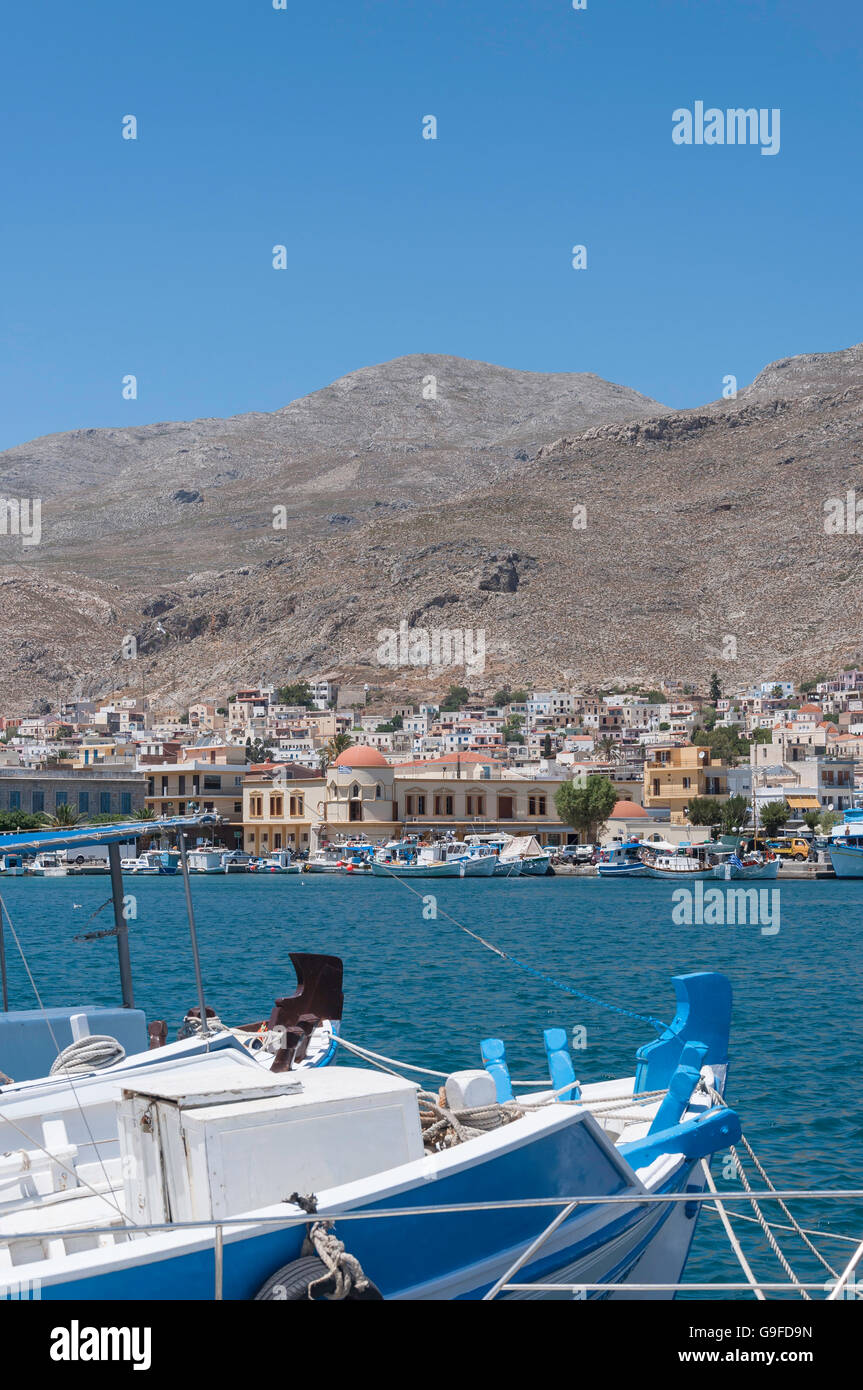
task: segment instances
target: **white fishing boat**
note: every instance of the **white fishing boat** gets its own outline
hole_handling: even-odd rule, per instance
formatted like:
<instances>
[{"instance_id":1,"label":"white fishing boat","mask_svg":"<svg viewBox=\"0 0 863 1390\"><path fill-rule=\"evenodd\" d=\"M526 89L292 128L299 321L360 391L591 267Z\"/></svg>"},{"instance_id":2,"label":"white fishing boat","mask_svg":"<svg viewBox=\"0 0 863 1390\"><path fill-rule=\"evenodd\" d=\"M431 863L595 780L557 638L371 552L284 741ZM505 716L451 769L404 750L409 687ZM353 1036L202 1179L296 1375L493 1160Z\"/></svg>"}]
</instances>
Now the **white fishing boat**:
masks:
<instances>
[{"instance_id":1,"label":"white fishing boat","mask_svg":"<svg viewBox=\"0 0 863 1390\"><path fill-rule=\"evenodd\" d=\"M261 874L299 874L302 870L302 865L293 858L292 852L288 849L279 849L253 860L250 864L250 872Z\"/></svg>"},{"instance_id":2,"label":"white fishing boat","mask_svg":"<svg viewBox=\"0 0 863 1390\"><path fill-rule=\"evenodd\" d=\"M659 1299L680 1280L695 1230L705 1183L702 1161L740 1139L740 1118L723 1103L732 990L722 975L703 973L675 978L678 1014L660 1038L639 1049L634 1076L578 1083L562 1027L543 1034L549 1084L515 1094L501 1039L484 1038L479 1049L484 1066L450 1071L443 1100L396 1073L359 1066L261 1065L232 1030L170 1045L77 1077L73 1087L63 1074L3 1089L0 1146L5 1152L0 1189L0 1285L9 1278L40 1289L41 1300L180 1300L210 1298L301 1301L336 1295L355 1299L432 1300L560 1297L555 1285L584 1286L583 1298L642 1298L641 1284L656 1284ZM339 1291L320 1256L333 1233L350 1255L337 1265L347 1276Z\"/></svg>"},{"instance_id":3,"label":"white fishing boat","mask_svg":"<svg viewBox=\"0 0 863 1390\"><path fill-rule=\"evenodd\" d=\"M470 847L484 847L496 856L493 874L496 877L519 877L522 872L522 864L520 859L512 856L505 862L501 862L501 855L513 838L509 835L481 833L465 836L465 843Z\"/></svg>"},{"instance_id":4,"label":"white fishing boat","mask_svg":"<svg viewBox=\"0 0 863 1390\"><path fill-rule=\"evenodd\" d=\"M67 875L68 869L64 853L60 851L44 851L36 855L28 867L27 872L33 876L46 877L59 877Z\"/></svg>"},{"instance_id":5,"label":"white fishing boat","mask_svg":"<svg viewBox=\"0 0 863 1390\"><path fill-rule=\"evenodd\" d=\"M8 853L0 855L0 873L10 877L15 876L22 876L25 872L23 856L17 853Z\"/></svg>"},{"instance_id":6,"label":"white fishing boat","mask_svg":"<svg viewBox=\"0 0 863 1390\"><path fill-rule=\"evenodd\" d=\"M714 877L715 857L711 855L706 846L693 846L682 842L677 848L663 849L646 847L643 853L643 860L648 877L677 881L683 879L694 879Z\"/></svg>"},{"instance_id":7,"label":"white fishing boat","mask_svg":"<svg viewBox=\"0 0 863 1390\"><path fill-rule=\"evenodd\" d=\"M208 846L199 846L187 852L188 864L190 873L203 874L214 874L223 872L222 861L224 849L210 845Z\"/></svg>"}]
</instances>

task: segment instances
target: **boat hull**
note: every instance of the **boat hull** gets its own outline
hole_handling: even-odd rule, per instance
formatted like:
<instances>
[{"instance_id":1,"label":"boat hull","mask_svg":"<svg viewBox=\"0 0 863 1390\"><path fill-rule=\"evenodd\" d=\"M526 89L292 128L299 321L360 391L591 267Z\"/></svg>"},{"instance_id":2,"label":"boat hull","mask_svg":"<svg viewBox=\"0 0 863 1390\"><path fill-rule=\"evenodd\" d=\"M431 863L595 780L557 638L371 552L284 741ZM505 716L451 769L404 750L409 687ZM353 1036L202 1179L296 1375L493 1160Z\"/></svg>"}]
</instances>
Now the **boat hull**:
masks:
<instances>
[{"instance_id":1,"label":"boat hull","mask_svg":"<svg viewBox=\"0 0 863 1390\"><path fill-rule=\"evenodd\" d=\"M777 878L778 870L778 861L773 861L760 865L743 865L739 867L728 864L722 864L714 866L713 871L714 876L721 881L736 880L773 880Z\"/></svg>"},{"instance_id":2,"label":"boat hull","mask_svg":"<svg viewBox=\"0 0 863 1390\"><path fill-rule=\"evenodd\" d=\"M598 876L605 879L647 877L649 873L643 864L605 864L599 863L597 867Z\"/></svg>"},{"instance_id":3,"label":"boat hull","mask_svg":"<svg viewBox=\"0 0 863 1390\"><path fill-rule=\"evenodd\" d=\"M832 845L829 850L830 859L836 876L840 878L863 878L863 848L856 848L848 846Z\"/></svg>"}]
</instances>

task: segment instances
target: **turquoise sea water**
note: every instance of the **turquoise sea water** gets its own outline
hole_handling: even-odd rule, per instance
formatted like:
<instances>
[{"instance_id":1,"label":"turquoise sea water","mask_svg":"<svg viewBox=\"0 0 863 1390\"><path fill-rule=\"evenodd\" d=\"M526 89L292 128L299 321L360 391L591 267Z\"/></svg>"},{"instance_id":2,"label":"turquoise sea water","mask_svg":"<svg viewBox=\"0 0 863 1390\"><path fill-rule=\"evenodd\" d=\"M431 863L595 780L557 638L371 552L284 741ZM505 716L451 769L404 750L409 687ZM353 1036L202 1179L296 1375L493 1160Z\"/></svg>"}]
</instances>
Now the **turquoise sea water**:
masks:
<instances>
[{"instance_id":1,"label":"turquoise sea water","mask_svg":"<svg viewBox=\"0 0 863 1390\"><path fill-rule=\"evenodd\" d=\"M530 965L587 992L669 1022L675 1009L671 975L714 968L730 976L735 995L728 1097L742 1115L744 1131L777 1187L863 1188L863 1104L861 1100L861 941L863 937L863 881L793 881L781 884L781 926L777 935L763 935L757 926L675 926L670 885L649 880L607 883L594 878L553 877L430 882L440 908ZM275 997L295 989L289 950L333 952L345 963L344 1035L388 1055L446 1070L479 1065L478 1039L489 1034L504 1038L513 1077L544 1076L543 1027L586 1028L586 1048L575 1054L577 1074L585 1081L633 1073L635 1049L654 1035L648 1025L574 998L495 957L445 919L425 920L421 900L398 882L369 878L243 875L192 879L207 1003L232 1024L266 1017ZM46 1005L117 1003L119 991L114 938L76 943L74 934L112 926L111 907L87 920L110 895L107 878L2 879L0 888ZM196 997L181 879L127 877L138 908L130 932L136 1003L151 1018L167 1018L170 1039ZM738 1280L741 1276L716 1216L702 1214L685 1277L690 1281ZM863 1237L863 1203L809 1202L794 1210L803 1224ZM759 1275L784 1279L758 1228L741 1222L736 1227ZM7 933L10 1007L35 1007L32 991ZM779 1237L802 1278L828 1279L797 1237ZM825 1240L821 1248L840 1269L853 1247ZM718 1159L713 1166L720 1191L739 1188Z\"/></svg>"}]
</instances>

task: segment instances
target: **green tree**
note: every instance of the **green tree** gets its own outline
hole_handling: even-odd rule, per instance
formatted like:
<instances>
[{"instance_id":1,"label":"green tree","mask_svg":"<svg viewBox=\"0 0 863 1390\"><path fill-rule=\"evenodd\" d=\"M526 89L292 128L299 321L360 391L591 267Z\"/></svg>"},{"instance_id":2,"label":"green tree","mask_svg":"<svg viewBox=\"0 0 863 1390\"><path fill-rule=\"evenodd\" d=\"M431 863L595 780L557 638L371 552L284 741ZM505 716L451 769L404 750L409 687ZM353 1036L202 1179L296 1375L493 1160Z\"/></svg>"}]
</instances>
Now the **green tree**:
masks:
<instances>
[{"instance_id":1,"label":"green tree","mask_svg":"<svg viewBox=\"0 0 863 1390\"><path fill-rule=\"evenodd\" d=\"M689 801L686 813L688 822L691 826L710 826L719 825L721 818L721 806L717 799L706 797L694 797Z\"/></svg>"},{"instance_id":2,"label":"green tree","mask_svg":"<svg viewBox=\"0 0 863 1390\"><path fill-rule=\"evenodd\" d=\"M45 824L46 818L38 813L29 813L18 810L0 811L0 833L13 833L20 830L38 829Z\"/></svg>"},{"instance_id":3,"label":"green tree","mask_svg":"<svg viewBox=\"0 0 863 1390\"><path fill-rule=\"evenodd\" d=\"M272 751L273 746L272 742L264 741L257 738L254 740L247 738L245 745L249 762L257 764L269 761L269 756Z\"/></svg>"},{"instance_id":4,"label":"green tree","mask_svg":"<svg viewBox=\"0 0 863 1390\"><path fill-rule=\"evenodd\" d=\"M543 757L549 760L552 756L552 742L550 733L545 733L543 741Z\"/></svg>"},{"instance_id":5,"label":"green tree","mask_svg":"<svg viewBox=\"0 0 863 1390\"><path fill-rule=\"evenodd\" d=\"M441 703L440 707L441 711L450 712L455 712L461 709L469 700L469 691L464 687L451 685L448 694Z\"/></svg>"},{"instance_id":6,"label":"green tree","mask_svg":"<svg viewBox=\"0 0 863 1390\"><path fill-rule=\"evenodd\" d=\"M305 680L281 687L277 692L277 702L281 704L314 708L314 702L309 684Z\"/></svg>"},{"instance_id":7,"label":"green tree","mask_svg":"<svg viewBox=\"0 0 863 1390\"><path fill-rule=\"evenodd\" d=\"M710 701L715 705L718 700L722 697L722 693L720 681L717 673L713 672L710 677L709 694Z\"/></svg>"},{"instance_id":8,"label":"green tree","mask_svg":"<svg viewBox=\"0 0 863 1390\"><path fill-rule=\"evenodd\" d=\"M774 838L790 817L790 808L787 802L783 800L770 802L760 808L759 820L768 838Z\"/></svg>"},{"instance_id":9,"label":"green tree","mask_svg":"<svg viewBox=\"0 0 863 1390\"><path fill-rule=\"evenodd\" d=\"M720 821L723 833L730 835L736 828L744 826L749 804L746 797L739 795L735 795L728 798L720 807Z\"/></svg>"},{"instance_id":10,"label":"green tree","mask_svg":"<svg viewBox=\"0 0 863 1390\"><path fill-rule=\"evenodd\" d=\"M513 743L520 744L524 744L524 738L520 731L524 721L522 716L517 714L513 714L506 720L502 726L502 736L505 744Z\"/></svg>"},{"instance_id":11,"label":"green tree","mask_svg":"<svg viewBox=\"0 0 863 1390\"><path fill-rule=\"evenodd\" d=\"M577 830L585 841L592 843L596 841L618 798L617 790L611 780L602 775L587 776L583 787L572 780L562 784L555 794L555 806L561 821Z\"/></svg>"},{"instance_id":12,"label":"green tree","mask_svg":"<svg viewBox=\"0 0 863 1390\"><path fill-rule=\"evenodd\" d=\"M805 812L803 818L804 822L813 835L817 832L818 827L821 821L821 812L813 809Z\"/></svg>"},{"instance_id":13,"label":"green tree","mask_svg":"<svg viewBox=\"0 0 863 1390\"><path fill-rule=\"evenodd\" d=\"M829 837L834 828L842 819L841 815L831 810L825 810L820 813L820 823L822 834Z\"/></svg>"}]
</instances>

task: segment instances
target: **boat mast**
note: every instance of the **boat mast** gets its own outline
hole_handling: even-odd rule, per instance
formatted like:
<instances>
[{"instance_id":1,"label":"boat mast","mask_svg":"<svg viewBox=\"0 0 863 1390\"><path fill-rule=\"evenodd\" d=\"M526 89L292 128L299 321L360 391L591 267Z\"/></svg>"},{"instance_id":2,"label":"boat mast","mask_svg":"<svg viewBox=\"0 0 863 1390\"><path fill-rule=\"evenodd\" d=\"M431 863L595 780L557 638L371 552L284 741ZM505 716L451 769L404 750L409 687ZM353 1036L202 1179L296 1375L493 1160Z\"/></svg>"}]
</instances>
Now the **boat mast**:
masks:
<instances>
[{"instance_id":1,"label":"boat mast","mask_svg":"<svg viewBox=\"0 0 863 1390\"><path fill-rule=\"evenodd\" d=\"M177 841L180 856L193 957L196 982L201 1020L201 1037L207 1042L210 1031L207 1024L207 1019L194 913L192 899L187 858L186 839L182 830L178 830Z\"/></svg>"}]
</instances>

